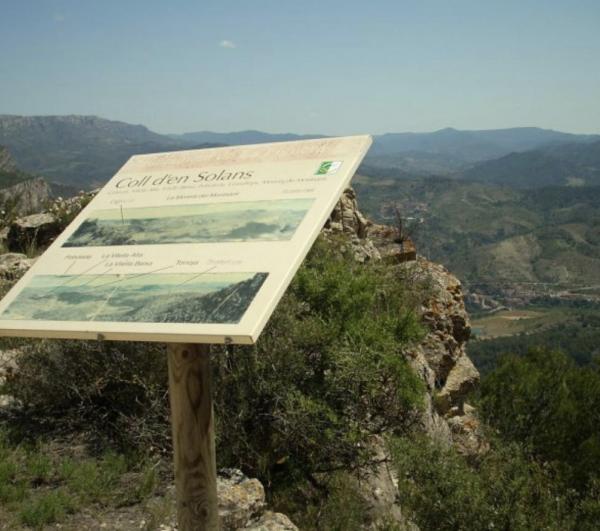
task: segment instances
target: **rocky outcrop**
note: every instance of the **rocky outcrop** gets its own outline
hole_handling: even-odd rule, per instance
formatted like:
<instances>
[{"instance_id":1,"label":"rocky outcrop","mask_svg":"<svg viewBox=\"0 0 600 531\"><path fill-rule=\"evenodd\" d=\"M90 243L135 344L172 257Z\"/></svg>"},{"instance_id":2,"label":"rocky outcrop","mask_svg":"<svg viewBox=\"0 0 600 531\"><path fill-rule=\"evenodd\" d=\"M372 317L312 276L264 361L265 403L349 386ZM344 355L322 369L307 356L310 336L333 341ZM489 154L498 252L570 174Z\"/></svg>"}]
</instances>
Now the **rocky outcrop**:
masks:
<instances>
[{"instance_id":1,"label":"rocky outcrop","mask_svg":"<svg viewBox=\"0 0 600 531\"><path fill-rule=\"evenodd\" d=\"M22 276L31 266L35 260L27 257L26 255L19 253L6 253L1 255L0 256L0 282L11 282L16 280Z\"/></svg>"},{"instance_id":2,"label":"rocky outcrop","mask_svg":"<svg viewBox=\"0 0 600 531\"><path fill-rule=\"evenodd\" d=\"M391 528L393 523L393 529L408 531L418 530L418 528L407 519L402 512L398 491L398 478L395 470L391 463L391 457L383 437L377 435L372 437L369 443L372 456L372 464L358 471L354 481L366 509L365 519L368 523L368 528L374 530Z\"/></svg>"},{"instance_id":3,"label":"rocky outcrop","mask_svg":"<svg viewBox=\"0 0 600 531\"><path fill-rule=\"evenodd\" d=\"M256 479L247 478L241 471L235 469L221 469L218 474L217 483L220 523L223 531L245 530L260 531L299 531L286 515L266 510L265 492L261 483ZM164 523L159 527L159 531L177 531L176 515L172 513L168 523ZM174 496L173 488L169 495Z\"/></svg>"},{"instance_id":4,"label":"rocky outcrop","mask_svg":"<svg viewBox=\"0 0 600 531\"><path fill-rule=\"evenodd\" d=\"M26 180L9 187L0 190L0 204L3 205L4 213L4 219L13 219L14 217L23 216L42 211L49 202L51 194L51 189L49 184L42 178L35 178Z\"/></svg>"},{"instance_id":5,"label":"rocky outcrop","mask_svg":"<svg viewBox=\"0 0 600 531\"><path fill-rule=\"evenodd\" d=\"M366 218L359 210L356 199L356 195L353 189L347 188L344 192L334 209L323 230L326 235L345 234L349 239L353 254L357 261L364 262L371 260L383 260L389 263L400 263L416 259L416 250L413 242L398 229L390 226L376 224Z\"/></svg>"},{"instance_id":6,"label":"rocky outcrop","mask_svg":"<svg viewBox=\"0 0 600 531\"><path fill-rule=\"evenodd\" d=\"M7 237L7 246L10 251L15 252L23 252L31 254L38 249L47 247L61 232L63 228L56 217L50 213L42 213L28 216L15 220L10 226Z\"/></svg>"},{"instance_id":7,"label":"rocky outcrop","mask_svg":"<svg viewBox=\"0 0 600 531\"><path fill-rule=\"evenodd\" d=\"M465 403L468 393L476 387L479 381L479 374L466 353L466 343L471 333L469 318L465 308L462 286L459 280L442 266L417 256L413 243L403 237L399 228L374 224L363 216L358 209L354 190L347 189L325 227L325 235L345 234L349 237L354 255L358 261L381 260L397 264L405 283L423 285L426 293L421 310L422 317L427 333L423 340L405 353L411 365L424 382L428 391L420 421L421 427L430 437L447 444L454 444L464 453L482 452L487 447L474 409Z\"/></svg>"}]
</instances>

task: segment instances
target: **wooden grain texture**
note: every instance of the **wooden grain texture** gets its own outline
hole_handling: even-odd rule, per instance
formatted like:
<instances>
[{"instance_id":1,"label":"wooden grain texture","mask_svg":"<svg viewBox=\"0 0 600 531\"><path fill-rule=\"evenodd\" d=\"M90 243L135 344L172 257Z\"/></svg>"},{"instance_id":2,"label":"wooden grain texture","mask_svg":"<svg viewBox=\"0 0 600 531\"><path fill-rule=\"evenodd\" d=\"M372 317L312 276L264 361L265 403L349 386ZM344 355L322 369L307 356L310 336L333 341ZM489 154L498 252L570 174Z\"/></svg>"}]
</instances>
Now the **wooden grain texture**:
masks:
<instances>
[{"instance_id":1,"label":"wooden grain texture","mask_svg":"<svg viewBox=\"0 0 600 531\"><path fill-rule=\"evenodd\" d=\"M210 364L210 345L176 344L168 344L169 381L175 472L178 525L180 531L219 530L218 504L216 485L216 468Z\"/></svg>"}]
</instances>

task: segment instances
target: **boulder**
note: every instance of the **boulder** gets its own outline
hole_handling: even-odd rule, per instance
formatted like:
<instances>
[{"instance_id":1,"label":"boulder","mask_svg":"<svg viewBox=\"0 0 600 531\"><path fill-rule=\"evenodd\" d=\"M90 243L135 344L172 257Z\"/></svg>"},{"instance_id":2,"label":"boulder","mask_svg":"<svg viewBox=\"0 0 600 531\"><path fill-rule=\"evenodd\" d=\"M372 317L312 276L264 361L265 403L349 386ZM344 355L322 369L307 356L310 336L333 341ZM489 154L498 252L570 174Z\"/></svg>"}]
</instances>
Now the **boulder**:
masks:
<instances>
[{"instance_id":1,"label":"boulder","mask_svg":"<svg viewBox=\"0 0 600 531\"><path fill-rule=\"evenodd\" d=\"M17 219L11 224L7 238L7 245L9 250L15 252L23 252L31 255L38 249L47 247L60 234L62 229L57 219L53 214L47 213L35 214Z\"/></svg>"},{"instance_id":2,"label":"boulder","mask_svg":"<svg viewBox=\"0 0 600 531\"><path fill-rule=\"evenodd\" d=\"M479 373L468 356L465 353L458 358L456 364L452 367L443 387L436 397L436 406L441 415L449 412L452 407L456 407L458 411L462 411L464 402L468 393L475 389L479 381Z\"/></svg>"},{"instance_id":3,"label":"boulder","mask_svg":"<svg viewBox=\"0 0 600 531\"><path fill-rule=\"evenodd\" d=\"M256 479L247 478L241 471L234 469L224 469L219 471L217 484L219 505L219 512L221 520L221 524L224 529L241 529L251 520L262 513L265 507L265 493L262 484Z\"/></svg>"},{"instance_id":4,"label":"boulder","mask_svg":"<svg viewBox=\"0 0 600 531\"><path fill-rule=\"evenodd\" d=\"M243 529L251 531L298 531L298 527L294 525L288 517L281 513L275 513L267 510L261 517L256 520L251 522L245 527Z\"/></svg>"},{"instance_id":5,"label":"boulder","mask_svg":"<svg viewBox=\"0 0 600 531\"><path fill-rule=\"evenodd\" d=\"M355 191L348 187L344 192L331 214L325 228L333 230L335 232L342 232L351 235L355 235L361 239L366 237L366 228L369 223L363 215L358 209Z\"/></svg>"},{"instance_id":6,"label":"boulder","mask_svg":"<svg viewBox=\"0 0 600 531\"><path fill-rule=\"evenodd\" d=\"M218 507L221 527L222 531L246 530L263 531L299 531L287 516L266 510L265 493L263 486L257 479L248 478L238 469L222 469L218 471L217 481ZM175 511L169 515L168 520L158 527L159 531L176 531L178 527ZM168 498L173 499L175 495L174 488L169 488Z\"/></svg>"},{"instance_id":7,"label":"boulder","mask_svg":"<svg viewBox=\"0 0 600 531\"><path fill-rule=\"evenodd\" d=\"M34 263L35 259L29 258L25 255L20 253L8 253L0 255L0 280L7 281L12 281L21 277L31 266Z\"/></svg>"}]
</instances>

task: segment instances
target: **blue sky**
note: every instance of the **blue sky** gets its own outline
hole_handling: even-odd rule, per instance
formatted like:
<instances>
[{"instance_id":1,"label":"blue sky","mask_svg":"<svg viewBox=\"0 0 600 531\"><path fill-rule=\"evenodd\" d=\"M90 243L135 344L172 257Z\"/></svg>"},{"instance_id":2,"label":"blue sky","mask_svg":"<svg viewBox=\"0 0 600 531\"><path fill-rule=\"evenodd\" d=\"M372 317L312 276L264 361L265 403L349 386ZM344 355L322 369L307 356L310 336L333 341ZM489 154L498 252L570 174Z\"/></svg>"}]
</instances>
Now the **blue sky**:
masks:
<instances>
[{"instance_id":1,"label":"blue sky","mask_svg":"<svg viewBox=\"0 0 600 531\"><path fill-rule=\"evenodd\" d=\"M310 0L184 1L0 0L0 114L90 114L145 125L161 133L206 130L225 131L256 129L277 132L344 134L434 130L449 126L464 129L484 129L532 125L574 132L600 133L600 0L513 0L316 1Z\"/></svg>"}]
</instances>

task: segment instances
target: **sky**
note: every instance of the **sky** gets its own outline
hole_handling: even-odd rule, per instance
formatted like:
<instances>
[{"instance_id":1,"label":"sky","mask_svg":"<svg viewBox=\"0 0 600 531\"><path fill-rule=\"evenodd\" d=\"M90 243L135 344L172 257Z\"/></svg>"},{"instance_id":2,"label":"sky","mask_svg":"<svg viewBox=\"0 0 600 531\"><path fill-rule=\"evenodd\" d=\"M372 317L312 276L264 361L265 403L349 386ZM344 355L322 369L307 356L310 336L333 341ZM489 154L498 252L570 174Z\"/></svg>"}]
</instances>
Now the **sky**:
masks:
<instances>
[{"instance_id":1,"label":"sky","mask_svg":"<svg viewBox=\"0 0 600 531\"><path fill-rule=\"evenodd\" d=\"M446 127L477 129L536 126L578 133L600 133L600 0L397 0L393 1L281 0L171 0L0 0L0 114L88 114L144 125L161 134L208 130L224 132L252 129L274 132L349 134L436 130Z\"/></svg>"}]
</instances>

